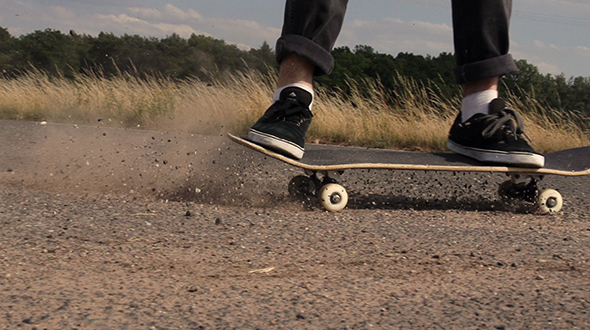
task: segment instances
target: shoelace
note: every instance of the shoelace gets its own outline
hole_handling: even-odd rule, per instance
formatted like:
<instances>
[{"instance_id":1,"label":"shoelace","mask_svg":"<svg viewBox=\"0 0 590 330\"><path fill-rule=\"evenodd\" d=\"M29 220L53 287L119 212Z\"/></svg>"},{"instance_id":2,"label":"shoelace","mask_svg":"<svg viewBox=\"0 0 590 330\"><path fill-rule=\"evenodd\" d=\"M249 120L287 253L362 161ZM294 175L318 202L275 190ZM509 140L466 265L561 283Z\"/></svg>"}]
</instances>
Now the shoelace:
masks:
<instances>
[{"instance_id":1,"label":"shoelace","mask_svg":"<svg viewBox=\"0 0 590 330\"><path fill-rule=\"evenodd\" d=\"M529 137L528 137L524 131L524 123L522 119L519 114L515 111L510 109L504 109L497 114L487 115L484 117L484 121L491 123L482 131L483 138L489 138L493 136L498 130L504 127L508 127L510 131L514 136L523 135L530 141ZM514 125L513 118L516 122L516 126Z\"/></svg>"},{"instance_id":2,"label":"shoelace","mask_svg":"<svg viewBox=\"0 0 590 330\"><path fill-rule=\"evenodd\" d=\"M277 101L281 103L277 109L278 114L277 118L282 120L291 122L297 125L301 125L301 123L309 119L302 115L300 116L293 116L299 113L303 113L304 111L299 104L293 102ZM309 114L313 117L313 114Z\"/></svg>"}]
</instances>

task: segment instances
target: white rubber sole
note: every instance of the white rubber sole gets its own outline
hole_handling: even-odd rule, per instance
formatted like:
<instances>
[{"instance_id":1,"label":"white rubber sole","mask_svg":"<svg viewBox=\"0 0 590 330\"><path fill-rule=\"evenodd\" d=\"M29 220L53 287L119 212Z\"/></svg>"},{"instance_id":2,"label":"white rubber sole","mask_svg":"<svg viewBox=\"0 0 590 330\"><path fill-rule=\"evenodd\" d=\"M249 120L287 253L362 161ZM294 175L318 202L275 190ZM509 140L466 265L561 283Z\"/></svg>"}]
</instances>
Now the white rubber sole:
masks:
<instances>
[{"instance_id":1,"label":"white rubber sole","mask_svg":"<svg viewBox=\"0 0 590 330\"><path fill-rule=\"evenodd\" d=\"M282 139L272 135L261 132L256 130L250 129L247 135L246 139L263 147L273 151L295 159L299 160L303 157L304 153L304 149L298 145L290 141Z\"/></svg>"},{"instance_id":2,"label":"white rubber sole","mask_svg":"<svg viewBox=\"0 0 590 330\"><path fill-rule=\"evenodd\" d=\"M489 163L520 167L529 167L540 168L544 166L544 156L539 154L523 152L506 152L489 150L466 147L457 144L450 140L447 140L447 147L451 150L457 153L477 160L482 162Z\"/></svg>"}]
</instances>

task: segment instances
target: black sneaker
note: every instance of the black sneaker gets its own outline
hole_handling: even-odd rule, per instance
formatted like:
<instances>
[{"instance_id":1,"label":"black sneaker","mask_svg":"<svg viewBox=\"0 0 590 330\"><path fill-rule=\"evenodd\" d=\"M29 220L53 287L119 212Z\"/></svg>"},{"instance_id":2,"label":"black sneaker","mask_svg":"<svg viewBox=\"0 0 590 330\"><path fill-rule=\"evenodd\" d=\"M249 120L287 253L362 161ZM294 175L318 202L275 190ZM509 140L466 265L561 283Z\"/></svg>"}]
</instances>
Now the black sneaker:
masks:
<instances>
[{"instance_id":1,"label":"black sneaker","mask_svg":"<svg viewBox=\"0 0 590 330\"><path fill-rule=\"evenodd\" d=\"M311 123L313 115L309 109L312 99L312 95L308 92L302 89L295 87L284 88L279 98L250 129L246 138L247 139L266 148L295 159L302 159L304 151L304 141L306 133Z\"/></svg>"},{"instance_id":2,"label":"black sneaker","mask_svg":"<svg viewBox=\"0 0 590 330\"><path fill-rule=\"evenodd\" d=\"M482 162L526 167L544 167L544 156L535 152L525 138L524 127L521 117L513 110L507 108L505 102L499 99L494 99L489 106L489 114L476 114L462 124L460 112L450 131L447 143L447 147L455 152L478 160Z\"/></svg>"}]
</instances>

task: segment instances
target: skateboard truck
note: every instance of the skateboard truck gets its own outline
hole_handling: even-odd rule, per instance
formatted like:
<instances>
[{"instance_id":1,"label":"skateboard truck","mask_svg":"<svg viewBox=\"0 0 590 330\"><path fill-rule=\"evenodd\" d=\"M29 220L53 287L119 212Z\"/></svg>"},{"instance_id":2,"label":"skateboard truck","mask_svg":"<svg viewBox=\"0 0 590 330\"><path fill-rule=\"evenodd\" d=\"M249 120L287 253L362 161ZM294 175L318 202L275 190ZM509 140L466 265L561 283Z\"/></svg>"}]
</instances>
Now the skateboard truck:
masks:
<instances>
[{"instance_id":1,"label":"skateboard truck","mask_svg":"<svg viewBox=\"0 0 590 330\"><path fill-rule=\"evenodd\" d=\"M509 175L511 179L502 183L499 188L498 194L504 201L515 200L523 200L531 203L535 203L542 213L550 213L559 212L563 205L563 200L561 195L558 191L551 189L540 190L538 183L543 179L544 175L539 175L515 173L510 173Z\"/></svg>"},{"instance_id":2,"label":"skateboard truck","mask_svg":"<svg viewBox=\"0 0 590 330\"><path fill-rule=\"evenodd\" d=\"M289 182L288 189L289 193L294 196L307 197L318 196L321 204L327 211L339 211L345 208L348 202L348 195L344 187L337 183L344 171L340 170L319 171L305 170L305 175L299 175L295 177Z\"/></svg>"}]
</instances>

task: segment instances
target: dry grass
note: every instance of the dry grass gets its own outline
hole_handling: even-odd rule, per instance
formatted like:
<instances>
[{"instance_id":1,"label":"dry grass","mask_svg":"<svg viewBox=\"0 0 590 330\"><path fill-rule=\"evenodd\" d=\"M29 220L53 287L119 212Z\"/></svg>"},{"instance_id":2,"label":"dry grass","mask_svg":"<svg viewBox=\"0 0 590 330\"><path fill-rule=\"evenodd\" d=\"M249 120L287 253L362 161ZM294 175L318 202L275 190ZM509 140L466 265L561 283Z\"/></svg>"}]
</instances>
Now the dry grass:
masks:
<instances>
[{"instance_id":1,"label":"dry grass","mask_svg":"<svg viewBox=\"0 0 590 330\"><path fill-rule=\"evenodd\" d=\"M461 102L460 98L441 99L437 91L421 85L410 79L399 77L399 84L394 92L398 101L392 106L387 105L385 92L378 83L370 81L363 83L370 86L371 95L361 96L357 88L353 86L350 98L345 101L337 95L328 95L320 90L318 101L313 109L316 115L315 124L310 131L308 140L329 143L398 149L435 151L444 150L449 129L459 111ZM584 119L580 116L553 111L545 108L532 98L519 99L511 93L506 99L510 106L522 115L524 119L526 132L535 150L544 153L571 148L590 145L590 133L583 130L579 124Z\"/></svg>"},{"instance_id":2,"label":"dry grass","mask_svg":"<svg viewBox=\"0 0 590 330\"><path fill-rule=\"evenodd\" d=\"M241 135L258 119L269 105L275 83L274 75L266 76L253 72L225 77L208 84L197 80L174 82L164 77L148 77L142 80L126 73L107 79L98 74L80 75L73 80L62 78L52 78L41 72L31 71L16 79L0 78L0 117L10 119L95 124L99 122L104 125L164 130L178 130L203 134L216 134L231 131ZM416 150L444 150L448 130L459 108L460 99L441 99L436 92L411 80L400 78L400 83L395 92L397 103L392 106L388 105L387 94L377 82L365 81L369 95L363 94L352 84L352 93L346 97L319 89L314 107L314 121L308 135L308 141L374 147ZM590 135L574 123L581 118L573 116L555 116L531 98L522 100L510 95L507 101L525 117L527 133L538 151L547 152L590 144Z\"/></svg>"},{"instance_id":3,"label":"dry grass","mask_svg":"<svg viewBox=\"0 0 590 330\"><path fill-rule=\"evenodd\" d=\"M450 125L454 119L456 105L454 100L444 101L437 97L431 89L419 87L414 81L399 78L402 82L396 92L397 105L389 106L387 100L387 94L379 84L371 81L365 81L365 85L369 86L370 95L361 95L357 86L351 85L352 92L347 99L337 95L329 95L324 91L318 91L318 101L314 108L316 125L310 130L310 139L325 142L372 147L419 150L443 150Z\"/></svg>"},{"instance_id":4,"label":"dry grass","mask_svg":"<svg viewBox=\"0 0 590 330\"><path fill-rule=\"evenodd\" d=\"M180 130L205 134L211 134L232 129L231 125L239 123L247 119L240 115L241 109L250 114L255 109L265 106L258 102L263 99L267 101L271 82L264 81L264 77L257 75L249 76L245 75L233 76L212 84L194 80L175 82L163 77L149 77L141 79L129 74L125 74L107 79L98 74L80 75L73 80L51 77L42 72L32 71L16 79L0 78L0 118L10 119L94 124L98 122L117 127L139 127L149 129L165 129Z\"/></svg>"}]
</instances>

